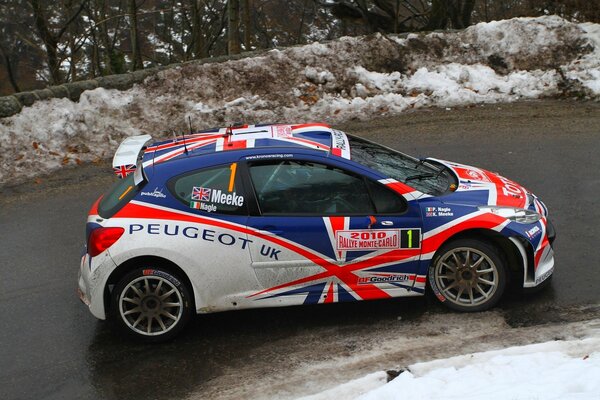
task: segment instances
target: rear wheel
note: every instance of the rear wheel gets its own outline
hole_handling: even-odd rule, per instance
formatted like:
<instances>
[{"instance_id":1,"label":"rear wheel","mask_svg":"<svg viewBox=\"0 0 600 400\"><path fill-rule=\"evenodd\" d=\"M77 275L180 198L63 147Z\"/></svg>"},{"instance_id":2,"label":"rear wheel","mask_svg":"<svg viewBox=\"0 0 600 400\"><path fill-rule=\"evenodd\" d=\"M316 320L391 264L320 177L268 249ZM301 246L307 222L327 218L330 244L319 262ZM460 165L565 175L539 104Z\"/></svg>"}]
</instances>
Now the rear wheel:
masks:
<instances>
[{"instance_id":1,"label":"rear wheel","mask_svg":"<svg viewBox=\"0 0 600 400\"><path fill-rule=\"evenodd\" d=\"M443 246L435 255L429 269L429 283L435 295L443 304L452 309L465 312L483 311L493 307L500 299L505 289L507 280L507 271L504 262L495 248L485 242L474 239L459 239L451 242Z\"/></svg>"},{"instance_id":2,"label":"rear wheel","mask_svg":"<svg viewBox=\"0 0 600 400\"><path fill-rule=\"evenodd\" d=\"M192 313L191 293L184 282L177 275L166 269L159 267L155 268L139 268L129 273L119 281L112 293L112 313L116 323L126 332L144 341L153 342L168 340L174 337L184 328Z\"/></svg>"}]
</instances>

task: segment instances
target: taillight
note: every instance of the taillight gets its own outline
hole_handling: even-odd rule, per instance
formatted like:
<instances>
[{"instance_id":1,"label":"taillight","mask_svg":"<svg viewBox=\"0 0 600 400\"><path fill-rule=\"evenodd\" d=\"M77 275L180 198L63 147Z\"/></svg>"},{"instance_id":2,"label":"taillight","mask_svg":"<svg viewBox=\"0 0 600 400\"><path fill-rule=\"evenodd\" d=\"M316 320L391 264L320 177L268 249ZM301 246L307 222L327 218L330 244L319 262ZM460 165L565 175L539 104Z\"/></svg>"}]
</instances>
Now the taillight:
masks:
<instances>
[{"instance_id":1,"label":"taillight","mask_svg":"<svg viewBox=\"0 0 600 400\"><path fill-rule=\"evenodd\" d=\"M121 237L124 232L124 228L118 227L101 227L92 231L89 237L88 244L88 254L92 257L96 256L104 251L110 247Z\"/></svg>"}]
</instances>

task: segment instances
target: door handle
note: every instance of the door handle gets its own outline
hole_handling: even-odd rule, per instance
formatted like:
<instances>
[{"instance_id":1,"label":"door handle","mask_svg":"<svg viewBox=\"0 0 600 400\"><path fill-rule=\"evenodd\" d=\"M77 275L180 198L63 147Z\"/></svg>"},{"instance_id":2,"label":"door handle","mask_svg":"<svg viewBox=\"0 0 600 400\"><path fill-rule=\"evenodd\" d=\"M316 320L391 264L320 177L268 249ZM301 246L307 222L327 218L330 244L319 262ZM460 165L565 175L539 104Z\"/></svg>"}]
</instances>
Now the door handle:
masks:
<instances>
[{"instance_id":1,"label":"door handle","mask_svg":"<svg viewBox=\"0 0 600 400\"><path fill-rule=\"evenodd\" d=\"M259 228L260 232L261 233L265 235L272 236L277 236L283 233L283 231L281 230L273 229L276 227L272 226L267 226Z\"/></svg>"},{"instance_id":2,"label":"door handle","mask_svg":"<svg viewBox=\"0 0 600 400\"><path fill-rule=\"evenodd\" d=\"M386 226L392 226L395 224L391 221L387 221L388 220L384 221L381 221L381 225Z\"/></svg>"},{"instance_id":3,"label":"door handle","mask_svg":"<svg viewBox=\"0 0 600 400\"><path fill-rule=\"evenodd\" d=\"M274 231L260 230L260 233L267 236L278 236L284 232L282 231Z\"/></svg>"}]
</instances>

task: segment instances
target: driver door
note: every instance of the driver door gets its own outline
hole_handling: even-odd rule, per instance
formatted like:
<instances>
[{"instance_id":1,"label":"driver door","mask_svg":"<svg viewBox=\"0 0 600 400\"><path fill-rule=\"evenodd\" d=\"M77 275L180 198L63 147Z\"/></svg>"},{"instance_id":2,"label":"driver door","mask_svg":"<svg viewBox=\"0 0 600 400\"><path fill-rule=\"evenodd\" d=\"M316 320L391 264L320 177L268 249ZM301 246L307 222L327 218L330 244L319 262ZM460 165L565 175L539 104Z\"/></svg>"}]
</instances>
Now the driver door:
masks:
<instances>
[{"instance_id":1,"label":"driver door","mask_svg":"<svg viewBox=\"0 0 600 400\"><path fill-rule=\"evenodd\" d=\"M328 164L295 158L248 163L249 177L255 192L260 215L249 217L248 225L258 231L250 246L252 262L257 278L270 298L279 297L293 298L295 302L314 303L389 297L412 287L420 253L420 232L421 220L418 207L410 208L404 198L375 181L366 178L354 172Z\"/></svg>"}]
</instances>

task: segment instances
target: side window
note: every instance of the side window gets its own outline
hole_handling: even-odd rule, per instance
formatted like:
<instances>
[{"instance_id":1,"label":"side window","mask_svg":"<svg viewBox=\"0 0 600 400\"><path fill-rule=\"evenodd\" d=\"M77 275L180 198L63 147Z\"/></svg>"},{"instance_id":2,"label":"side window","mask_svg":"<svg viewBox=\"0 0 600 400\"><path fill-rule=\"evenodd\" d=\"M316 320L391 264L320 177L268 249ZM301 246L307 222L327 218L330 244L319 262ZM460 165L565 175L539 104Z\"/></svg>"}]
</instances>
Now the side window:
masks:
<instances>
[{"instance_id":1,"label":"side window","mask_svg":"<svg viewBox=\"0 0 600 400\"><path fill-rule=\"evenodd\" d=\"M237 162L214 168L195 171L181 175L171 179L168 183L168 187L171 192L177 199L191 208L207 212L211 212L225 214L247 214L247 200L244 196L237 168Z\"/></svg>"},{"instance_id":2,"label":"side window","mask_svg":"<svg viewBox=\"0 0 600 400\"><path fill-rule=\"evenodd\" d=\"M274 162L251 164L249 170L262 214L338 215L361 214L366 215L374 213L374 208L370 199L366 185L363 178L337 168L321 164L304 161L296 161L287 160Z\"/></svg>"},{"instance_id":3,"label":"side window","mask_svg":"<svg viewBox=\"0 0 600 400\"><path fill-rule=\"evenodd\" d=\"M138 193L143 185L143 183L136 185L135 182L134 174L129 174L123 179L119 179L102 198L98 207L98 213L103 218L109 218L114 215Z\"/></svg>"},{"instance_id":4,"label":"side window","mask_svg":"<svg viewBox=\"0 0 600 400\"><path fill-rule=\"evenodd\" d=\"M404 198L383 185L367 179L367 182L371 195L374 204L378 214L399 214L405 212L407 208L407 204Z\"/></svg>"}]
</instances>

